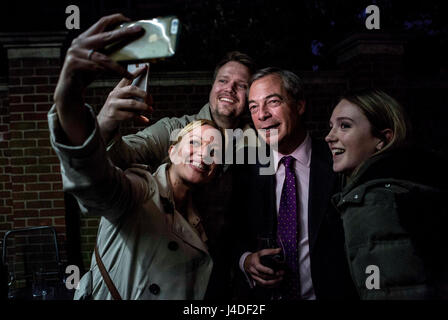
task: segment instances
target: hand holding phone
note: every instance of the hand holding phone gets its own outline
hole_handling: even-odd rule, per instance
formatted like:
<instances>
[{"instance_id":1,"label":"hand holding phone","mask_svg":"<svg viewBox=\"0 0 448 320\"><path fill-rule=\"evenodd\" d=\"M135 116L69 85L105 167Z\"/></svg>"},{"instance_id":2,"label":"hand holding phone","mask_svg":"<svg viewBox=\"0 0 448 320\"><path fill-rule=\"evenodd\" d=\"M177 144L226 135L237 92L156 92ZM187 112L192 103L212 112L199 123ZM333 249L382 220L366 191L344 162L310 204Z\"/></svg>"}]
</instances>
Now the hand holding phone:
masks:
<instances>
[{"instance_id":1,"label":"hand holding phone","mask_svg":"<svg viewBox=\"0 0 448 320\"><path fill-rule=\"evenodd\" d=\"M146 66L146 70L135 78L132 82L131 85L136 87L148 93L149 85L149 76L150 64L148 63L138 63L134 64L128 64L127 68L128 72L133 73L139 68L143 66ZM148 111L142 111L139 117L140 118L146 123L149 123L151 115ZM144 101L143 98L139 97L134 97L135 100L142 102L147 102L149 101Z\"/></svg>"},{"instance_id":2,"label":"hand holding phone","mask_svg":"<svg viewBox=\"0 0 448 320\"><path fill-rule=\"evenodd\" d=\"M177 45L180 28L179 21L176 16L166 16L168 17L156 18L149 20L142 20L123 23L117 28L128 28L136 26L142 27L145 31L143 35L137 39L129 43L121 42L117 42L105 48L105 53L113 60L117 62L145 62L160 58L170 57L175 54Z\"/></svg>"},{"instance_id":3,"label":"hand holding phone","mask_svg":"<svg viewBox=\"0 0 448 320\"><path fill-rule=\"evenodd\" d=\"M134 65L127 69L135 71L129 73L133 74L133 80L123 78L118 84L109 94L104 105L101 109L97 118L101 133L105 142L108 143L117 132L121 122L133 119L139 121L139 125L148 125L150 122L150 115L153 111L152 106L152 98L147 92L149 81L148 75L149 71L149 67L142 68L143 64L138 66ZM134 81L136 85L131 85Z\"/></svg>"}]
</instances>

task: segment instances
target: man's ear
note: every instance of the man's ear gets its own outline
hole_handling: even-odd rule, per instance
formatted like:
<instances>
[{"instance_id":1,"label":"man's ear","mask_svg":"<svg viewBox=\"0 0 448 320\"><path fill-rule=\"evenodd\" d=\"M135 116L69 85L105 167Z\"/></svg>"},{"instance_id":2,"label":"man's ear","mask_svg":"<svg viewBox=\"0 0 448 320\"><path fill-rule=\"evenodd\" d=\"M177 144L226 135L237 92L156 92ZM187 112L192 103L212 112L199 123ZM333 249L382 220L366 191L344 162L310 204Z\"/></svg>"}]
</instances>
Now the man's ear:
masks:
<instances>
[{"instance_id":1,"label":"man's ear","mask_svg":"<svg viewBox=\"0 0 448 320\"><path fill-rule=\"evenodd\" d=\"M304 113L306 109L306 102L303 100L297 102L297 109L300 116L302 116Z\"/></svg>"},{"instance_id":2,"label":"man's ear","mask_svg":"<svg viewBox=\"0 0 448 320\"><path fill-rule=\"evenodd\" d=\"M381 150L383 148L391 142L394 136L394 132L390 129L385 129L381 131L382 135L384 138L380 140L376 147L377 150Z\"/></svg>"}]
</instances>

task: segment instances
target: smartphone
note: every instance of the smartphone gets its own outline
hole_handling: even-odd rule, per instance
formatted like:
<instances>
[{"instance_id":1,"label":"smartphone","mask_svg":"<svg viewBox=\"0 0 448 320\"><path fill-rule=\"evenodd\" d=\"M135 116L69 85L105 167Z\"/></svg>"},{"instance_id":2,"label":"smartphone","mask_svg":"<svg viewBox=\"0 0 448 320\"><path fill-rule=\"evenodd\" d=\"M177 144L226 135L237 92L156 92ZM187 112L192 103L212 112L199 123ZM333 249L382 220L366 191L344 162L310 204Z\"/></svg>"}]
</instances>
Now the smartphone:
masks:
<instances>
[{"instance_id":1,"label":"smartphone","mask_svg":"<svg viewBox=\"0 0 448 320\"><path fill-rule=\"evenodd\" d=\"M140 67L141 67L146 64L146 71L138 76L132 81L132 85L137 87L146 92L148 92L149 82L149 70L150 64L148 63L137 63L133 64L128 64L127 68L128 72L132 73L133 72ZM142 99L140 98L136 98L136 100L142 101Z\"/></svg>"},{"instance_id":2,"label":"smartphone","mask_svg":"<svg viewBox=\"0 0 448 320\"><path fill-rule=\"evenodd\" d=\"M140 67L144 65L146 65L146 71L138 76L132 81L132 85L137 87L146 92L148 92L149 86L149 74L150 64L148 63L137 63L133 64L128 64L127 66L127 70L131 73L133 72ZM139 115L150 121L152 117L150 112L148 111L142 111ZM138 101L142 101L143 103L143 99L138 97L133 98Z\"/></svg>"},{"instance_id":3,"label":"smartphone","mask_svg":"<svg viewBox=\"0 0 448 320\"><path fill-rule=\"evenodd\" d=\"M167 16L148 20L140 20L121 24L118 28L126 28L138 25L142 27L145 31L143 35L129 43L121 41L111 44L105 48L105 53L113 60L117 62L124 62L128 63L139 62L146 62L161 58L171 57L175 54L180 31L180 26L179 19L175 16Z\"/></svg>"}]
</instances>

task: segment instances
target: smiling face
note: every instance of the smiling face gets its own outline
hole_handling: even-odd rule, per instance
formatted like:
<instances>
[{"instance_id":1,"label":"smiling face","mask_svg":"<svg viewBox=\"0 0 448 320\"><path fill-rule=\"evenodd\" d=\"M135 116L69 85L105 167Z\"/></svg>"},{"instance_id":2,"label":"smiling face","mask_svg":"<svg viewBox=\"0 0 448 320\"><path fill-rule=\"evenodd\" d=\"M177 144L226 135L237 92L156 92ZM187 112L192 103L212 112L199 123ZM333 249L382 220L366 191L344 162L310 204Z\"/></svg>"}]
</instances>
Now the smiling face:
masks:
<instances>
[{"instance_id":1,"label":"smiling face","mask_svg":"<svg viewBox=\"0 0 448 320\"><path fill-rule=\"evenodd\" d=\"M366 160L376 152L383 147L383 142L372 134L372 128L370 122L362 112L358 106L344 99L338 103L333 112L330 121L330 126L331 130L325 139L331 149L333 156L333 170L336 172L343 172L349 175L364 161Z\"/></svg>"},{"instance_id":2,"label":"smiling face","mask_svg":"<svg viewBox=\"0 0 448 320\"><path fill-rule=\"evenodd\" d=\"M230 61L222 66L218 71L209 96L209 101L213 118L222 128L225 123L235 123L243 112L246 104L246 93L248 86L248 82L250 77L250 73L248 68L242 64L234 61Z\"/></svg>"},{"instance_id":3,"label":"smiling face","mask_svg":"<svg viewBox=\"0 0 448 320\"><path fill-rule=\"evenodd\" d=\"M169 156L172 163L171 169L175 177L187 184L200 184L209 182L216 174L220 159L222 140L221 133L215 128L207 124L203 124L186 133L178 143L170 147L169 152Z\"/></svg>"},{"instance_id":4,"label":"smiling face","mask_svg":"<svg viewBox=\"0 0 448 320\"><path fill-rule=\"evenodd\" d=\"M262 138L270 145L278 141L278 151L283 154L290 154L303 140L305 130L301 123L300 119L305 110L305 101L299 101L297 102L290 98L279 75L270 74L253 82L250 88L248 102L251 115L255 127L259 132Z\"/></svg>"}]
</instances>

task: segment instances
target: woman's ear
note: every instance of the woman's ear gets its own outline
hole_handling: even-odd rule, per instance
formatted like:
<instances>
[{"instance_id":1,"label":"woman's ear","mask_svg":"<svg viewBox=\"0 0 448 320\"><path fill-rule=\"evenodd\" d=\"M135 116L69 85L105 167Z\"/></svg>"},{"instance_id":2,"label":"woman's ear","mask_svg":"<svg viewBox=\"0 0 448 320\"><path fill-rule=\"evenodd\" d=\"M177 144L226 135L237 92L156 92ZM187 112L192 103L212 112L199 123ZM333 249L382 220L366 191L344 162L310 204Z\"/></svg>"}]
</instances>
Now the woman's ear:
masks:
<instances>
[{"instance_id":1,"label":"woman's ear","mask_svg":"<svg viewBox=\"0 0 448 320\"><path fill-rule=\"evenodd\" d=\"M174 152L175 146L173 145L172 144L169 148L168 153L170 161L173 163Z\"/></svg>"},{"instance_id":2,"label":"woman's ear","mask_svg":"<svg viewBox=\"0 0 448 320\"><path fill-rule=\"evenodd\" d=\"M384 138L380 140L376 147L377 150L379 151L391 142L394 136L394 132L390 129L385 129L381 131L383 137Z\"/></svg>"}]
</instances>

